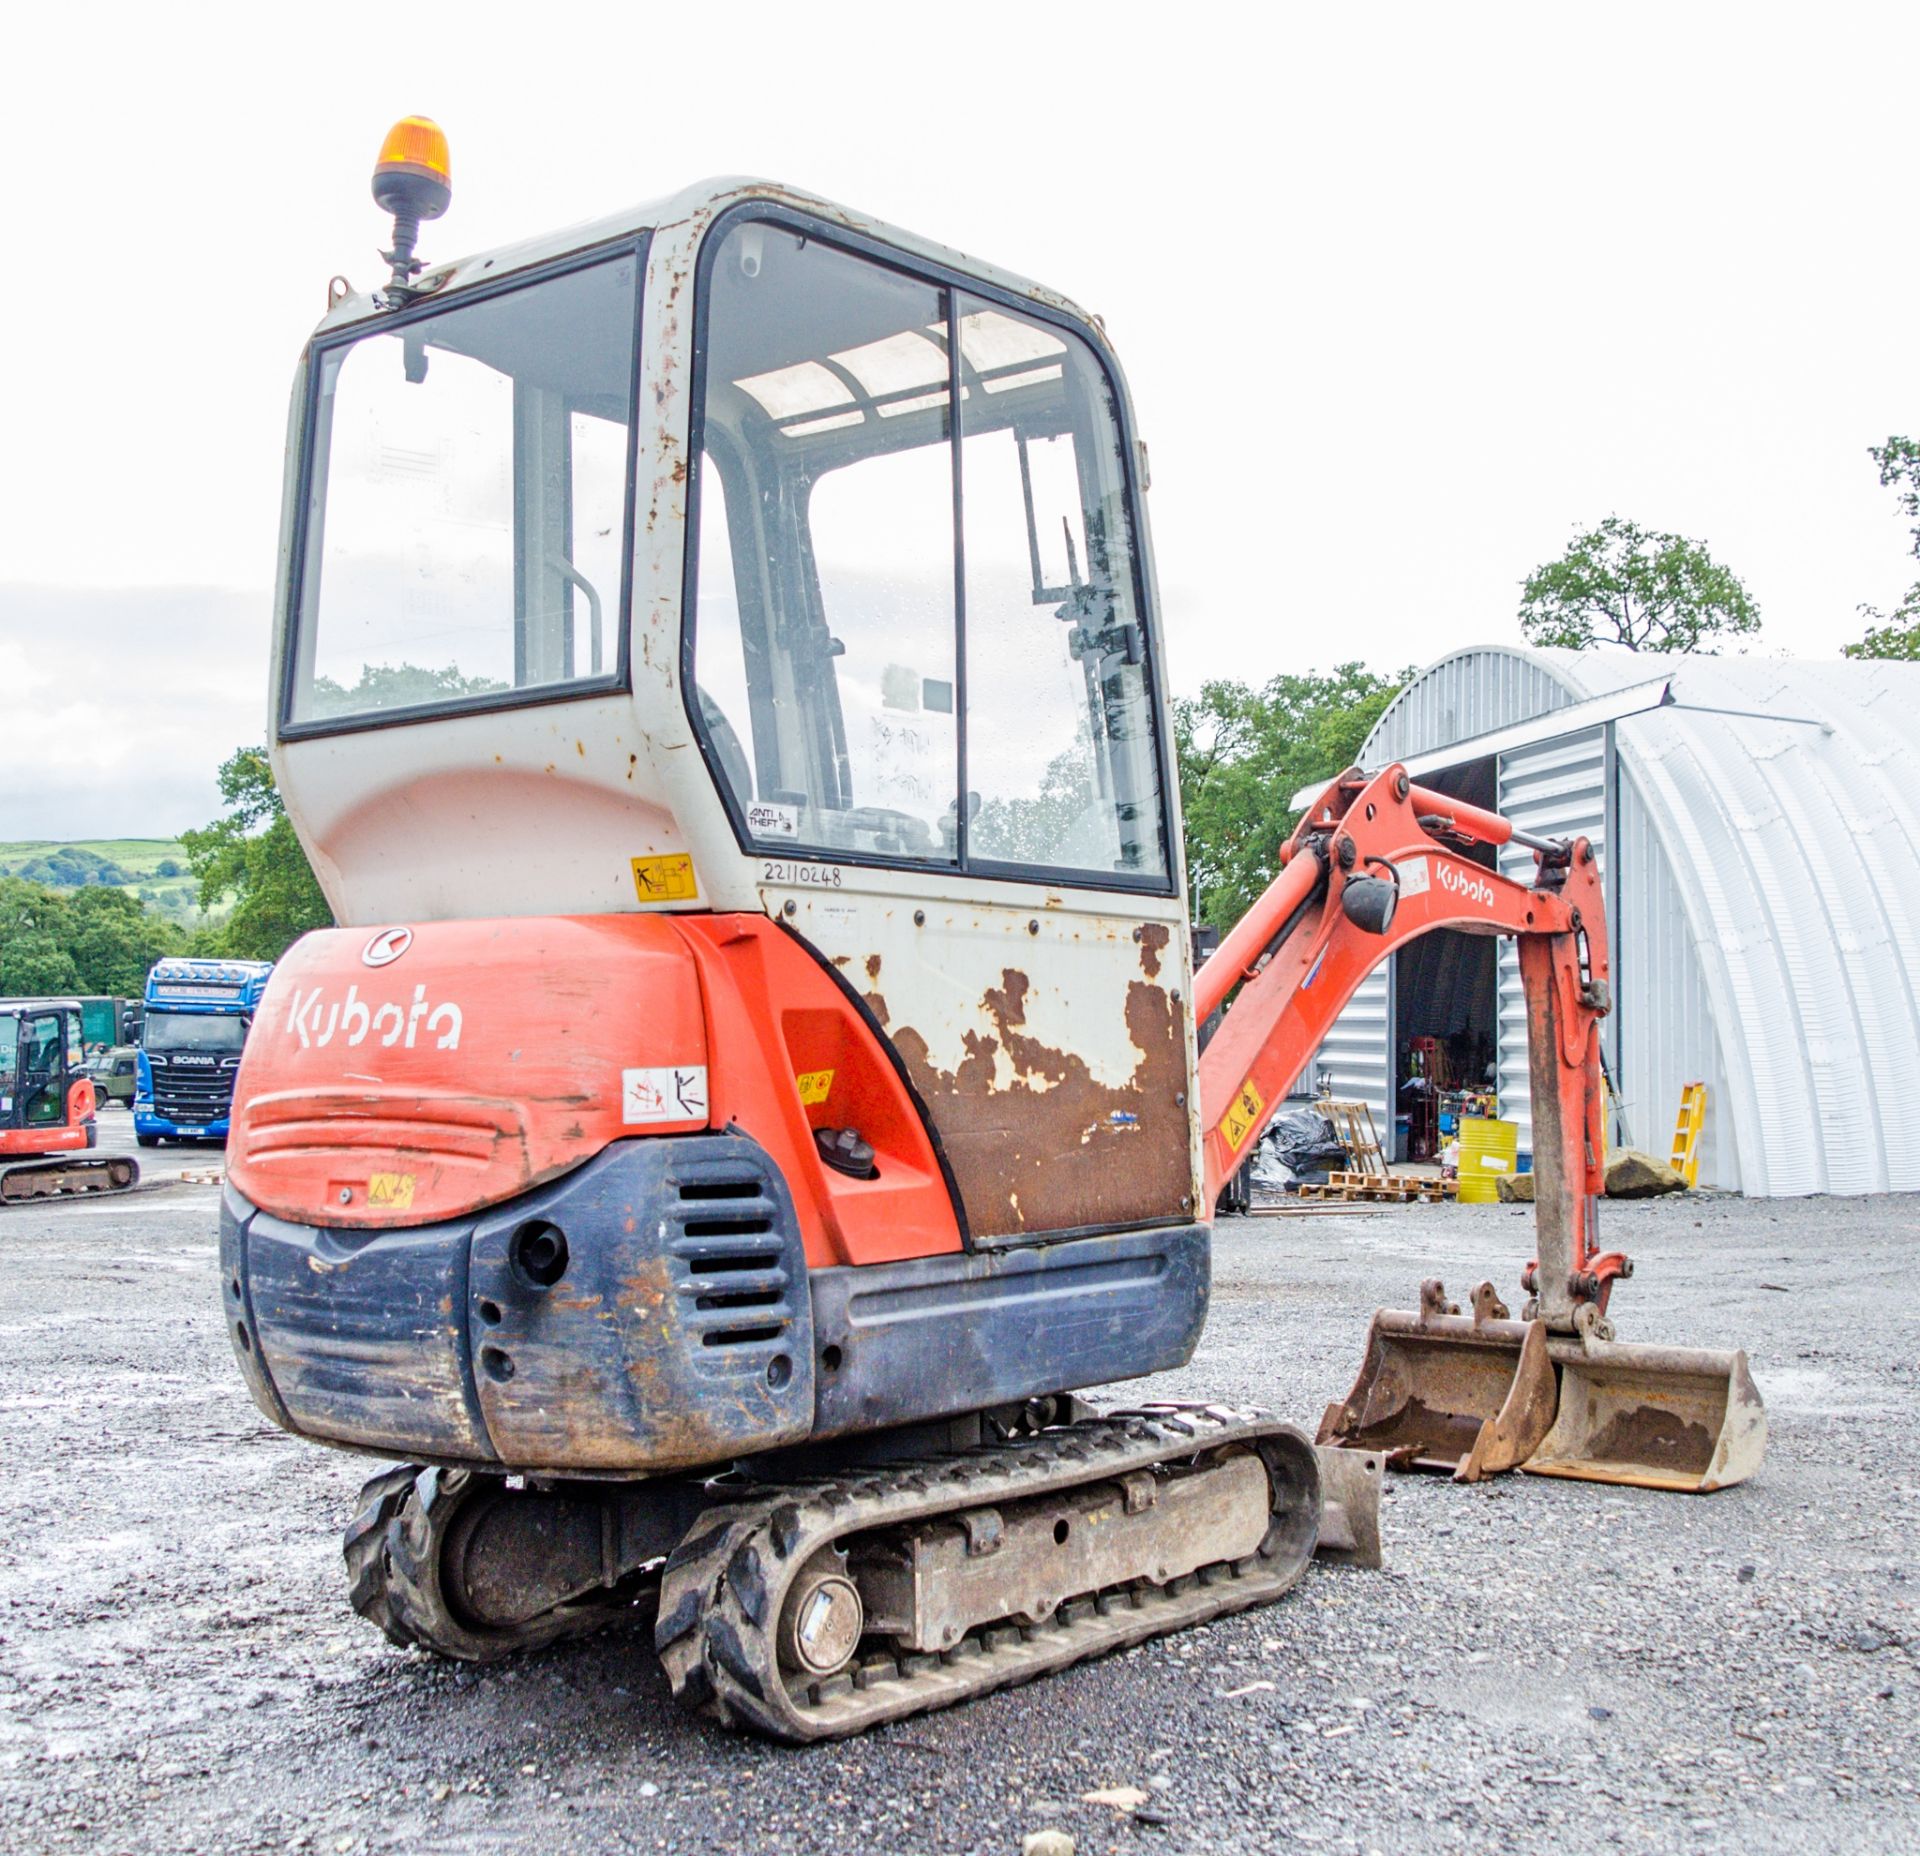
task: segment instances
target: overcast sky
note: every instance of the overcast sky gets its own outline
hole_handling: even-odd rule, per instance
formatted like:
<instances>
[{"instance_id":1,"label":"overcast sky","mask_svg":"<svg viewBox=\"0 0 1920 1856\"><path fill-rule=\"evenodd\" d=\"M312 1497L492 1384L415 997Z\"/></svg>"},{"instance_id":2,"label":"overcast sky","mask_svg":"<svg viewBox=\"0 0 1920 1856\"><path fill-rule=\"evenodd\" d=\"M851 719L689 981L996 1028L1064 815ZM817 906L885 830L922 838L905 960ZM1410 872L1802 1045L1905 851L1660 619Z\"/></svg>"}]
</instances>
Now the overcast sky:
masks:
<instances>
[{"instance_id":1,"label":"overcast sky","mask_svg":"<svg viewBox=\"0 0 1920 1856\"><path fill-rule=\"evenodd\" d=\"M1126 365L1154 470L1151 503L1175 688L1359 658L1386 669L1480 640L1514 640L1518 582L1607 512L1704 539L1761 603L1763 651L1830 657L1919 573L1865 446L1920 427L1913 307L1920 299L1911 120L1920 9L1671 5L1267 7L574 6L36 9L10 20L4 113L6 388L0 447L0 838L168 834L215 811L214 767L235 746L264 736L268 620L290 371L335 271L372 286L387 228L367 194L372 155L394 117L427 112L451 135L455 204L422 242L435 260L614 210L708 174L749 171L789 181L1040 278L1102 314Z\"/></svg>"}]
</instances>

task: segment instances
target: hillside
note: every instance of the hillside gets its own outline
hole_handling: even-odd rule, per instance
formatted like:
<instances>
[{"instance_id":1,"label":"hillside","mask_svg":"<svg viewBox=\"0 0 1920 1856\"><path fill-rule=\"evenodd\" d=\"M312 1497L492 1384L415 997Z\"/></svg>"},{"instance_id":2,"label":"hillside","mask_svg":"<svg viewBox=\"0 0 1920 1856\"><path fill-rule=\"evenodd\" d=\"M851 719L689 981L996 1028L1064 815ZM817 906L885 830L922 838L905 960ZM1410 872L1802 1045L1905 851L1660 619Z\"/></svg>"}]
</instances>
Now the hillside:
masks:
<instances>
[{"instance_id":1,"label":"hillside","mask_svg":"<svg viewBox=\"0 0 1920 1856\"><path fill-rule=\"evenodd\" d=\"M177 840L137 839L70 841L0 841L0 876L17 876L63 891L97 884L128 889L166 918L191 926L200 920L196 881L189 870L184 849Z\"/></svg>"}]
</instances>

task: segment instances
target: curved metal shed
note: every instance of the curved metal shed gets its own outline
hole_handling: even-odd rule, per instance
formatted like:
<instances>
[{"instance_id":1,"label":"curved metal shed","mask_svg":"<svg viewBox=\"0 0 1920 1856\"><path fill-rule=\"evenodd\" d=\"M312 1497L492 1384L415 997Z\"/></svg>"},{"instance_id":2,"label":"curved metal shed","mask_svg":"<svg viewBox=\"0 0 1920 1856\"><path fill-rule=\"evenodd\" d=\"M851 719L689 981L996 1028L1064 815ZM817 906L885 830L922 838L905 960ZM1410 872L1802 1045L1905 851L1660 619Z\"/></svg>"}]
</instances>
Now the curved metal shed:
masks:
<instances>
[{"instance_id":1,"label":"curved metal shed","mask_svg":"<svg viewBox=\"0 0 1920 1856\"><path fill-rule=\"evenodd\" d=\"M1678 656L1477 646L1452 653L1422 671L1380 719L1361 756L1368 767L1424 756L1428 767L1493 767L1500 807L1536 833L1590 835L1606 870L1613 927L1616 1002L1607 1047L1627 1140L1664 1155L1685 1082L1709 1085L1700 1181L1760 1196L1920 1190L1920 664ZM1384 1113L1393 1076L1393 976L1385 966L1350 1007L1325 1049L1343 1092L1371 1096ZM1512 944L1500 944L1497 1061L1503 1111L1526 1124L1525 1023ZM1507 851L1501 868L1524 875L1532 859Z\"/></svg>"}]
</instances>

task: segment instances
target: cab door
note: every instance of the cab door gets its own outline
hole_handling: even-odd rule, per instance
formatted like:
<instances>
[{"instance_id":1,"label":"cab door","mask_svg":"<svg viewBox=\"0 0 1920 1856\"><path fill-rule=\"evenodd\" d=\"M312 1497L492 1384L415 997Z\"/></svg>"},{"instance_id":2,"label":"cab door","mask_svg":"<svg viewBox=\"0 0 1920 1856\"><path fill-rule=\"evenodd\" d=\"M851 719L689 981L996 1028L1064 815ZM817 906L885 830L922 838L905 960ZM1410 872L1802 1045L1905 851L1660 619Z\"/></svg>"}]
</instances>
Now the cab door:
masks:
<instances>
[{"instance_id":1,"label":"cab door","mask_svg":"<svg viewBox=\"0 0 1920 1856\"><path fill-rule=\"evenodd\" d=\"M68 1072L65 1017L57 1011L25 1016L20 1020L19 1065L20 1125L32 1129L56 1128L65 1126Z\"/></svg>"},{"instance_id":2,"label":"cab door","mask_svg":"<svg viewBox=\"0 0 1920 1856\"><path fill-rule=\"evenodd\" d=\"M703 250L689 612L692 719L769 913L807 943L861 1001L922 1102L974 1242L1021 1241L1071 1230L1190 1220L1195 1202L1186 950L1129 438L1113 364L1076 321L757 207L733 217ZM836 1127L831 1079L808 1072L816 1126Z\"/></svg>"}]
</instances>

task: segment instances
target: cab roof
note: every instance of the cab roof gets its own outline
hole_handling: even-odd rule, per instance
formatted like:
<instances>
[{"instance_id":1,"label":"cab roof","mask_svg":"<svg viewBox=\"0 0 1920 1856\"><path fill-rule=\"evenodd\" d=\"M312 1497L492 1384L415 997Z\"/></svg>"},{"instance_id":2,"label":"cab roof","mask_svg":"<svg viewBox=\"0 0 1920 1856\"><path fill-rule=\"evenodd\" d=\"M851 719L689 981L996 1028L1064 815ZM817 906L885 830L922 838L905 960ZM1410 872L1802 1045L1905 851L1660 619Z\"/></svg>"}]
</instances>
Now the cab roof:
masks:
<instances>
[{"instance_id":1,"label":"cab roof","mask_svg":"<svg viewBox=\"0 0 1920 1856\"><path fill-rule=\"evenodd\" d=\"M807 214L944 268L960 272L1069 315L1080 323L1098 323L1069 298L1025 277L862 213L777 182L751 177L731 176L706 179L663 197L596 220L582 222L429 267L417 281L416 289L428 297L500 278L601 246L613 245L668 226L710 221L734 205L756 200ZM384 316L372 292L350 291L336 302L315 329L316 337Z\"/></svg>"}]
</instances>

